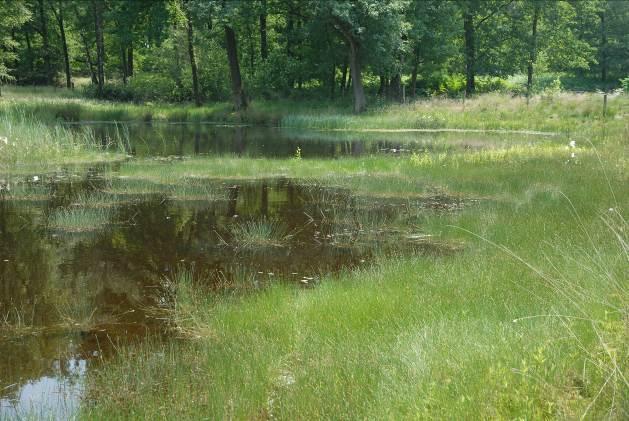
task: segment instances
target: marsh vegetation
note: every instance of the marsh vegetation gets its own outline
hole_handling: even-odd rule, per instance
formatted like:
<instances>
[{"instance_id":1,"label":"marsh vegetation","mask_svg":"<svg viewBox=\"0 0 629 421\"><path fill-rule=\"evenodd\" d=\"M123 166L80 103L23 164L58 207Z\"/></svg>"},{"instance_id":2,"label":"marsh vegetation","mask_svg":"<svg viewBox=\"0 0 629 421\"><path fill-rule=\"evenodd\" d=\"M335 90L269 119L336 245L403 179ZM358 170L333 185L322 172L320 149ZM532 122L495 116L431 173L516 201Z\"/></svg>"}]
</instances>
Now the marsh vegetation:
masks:
<instances>
[{"instance_id":1,"label":"marsh vegetation","mask_svg":"<svg viewBox=\"0 0 629 421\"><path fill-rule=\"evenodd\" d=\"M493 95L466 102L466 113L471 123L474 114L500 132L351 131L267 129L202 126L178 131L184 142L234 142L240 135L262 141L274 133L302 150L300 156L273 148L242 155L231 152L160 154L175 136L165 134L154 147L136 126L109 125L107 129L127 134L126 151L148 144L147 152L112 163L100 140L91 152L105 160L88 166L57 163L32 170L26 158L7 166L1 178L2 284L0 331L3 355L23 354L2 401L7 416L32 414L31 410L93 418L180 416L250 417L256 414L285 418L361 414L365 416L489 416L511 414L538 416L608 415L619 418L626 409L627 371L626 206L626 96L611 97L607 118L588 111L601 102L597 95L562 95L528 102ZM27 385L38 383L43 376L58 378L56 387L69 390L60 404L50 404L47 393L24 396ZM42 124L39 130L96 139L114 136L90 125L61 128ZM440 100L413 105L415 111L453 117L442 126L456 127L460 117L447 111L456 103ZM536 119L532 122L496 116L495 127L486 113L492 109ZM34 355L65 361L58 368L33 365ZM398 105L379 112L399 119ZM368 115L355 124L370 125Z\"/></svg>"},{"instance_id":2,"label":"marsh vegetation","mask_svg":"<svg viewBox=\"0 0 629 421\"><path fill-rule=\"evenodd\" d=\"M629 2L613 0L380 0L13 0L0 2L0 419L629 419L629 311L627 225L629 117Z\"/></svg>"}]
</instances>

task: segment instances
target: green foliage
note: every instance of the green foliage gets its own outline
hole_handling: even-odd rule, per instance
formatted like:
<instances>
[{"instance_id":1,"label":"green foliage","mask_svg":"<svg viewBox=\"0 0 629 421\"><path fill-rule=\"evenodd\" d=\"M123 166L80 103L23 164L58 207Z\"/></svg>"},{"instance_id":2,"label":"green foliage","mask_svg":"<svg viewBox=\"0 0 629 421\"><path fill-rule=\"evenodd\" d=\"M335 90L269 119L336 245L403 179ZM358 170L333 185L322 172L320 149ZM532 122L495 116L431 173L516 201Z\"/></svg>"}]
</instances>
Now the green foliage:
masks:
<instances>
[{"instance_id":1,"label":"green foliage","mask_svg":"<svg viewBox=\"0 0 629 421\"><path fill-rule=\"evenodd\" d=\"M24 3L8 0L2 0L0 3L0 87L3 82L10 81L15 79L9 68L17 57L16 49L19 45L12 35L14 31L30 20L31 14Z\"/></svg>"},{"instance_id":2,"label":"green foliage","mask_svg":"<svg viewBox=\"0 0 629 421\"><path fill-rule=\"evenodd\" d=\"M462 0L449 2L434 0L339 1L311 0L299 2L292 0L211 1L191 0L106 0L105 25L106 76L107 84L103 97L110 100L183 102L192 101L193 92L185 10L190 11L201 98L206 101L223 101L231 99L231 83L227 59L224 27L228 26L235 31L240 74L243 88L252 99L309 98L344 98L347 105L353 92L349 87L348 36L357 43L365 88L369 95L378 97L374 103L401 99L403 86L407 97L436 94L459 95L463 89L461 76L465 71L463 11L473 14L475 59L478 92L499 91L520 94L526 92L519 79L515 85L508 82L532 69L533 92L540 92L548 86L547 74L560 74L563 89L590 90L614 88L629 69L629 54L624 47L628 42L629 3L615 0L553 1L537 0L501 1ZM48 82L46 64L49 59L55 81L60 81L64 71L60 30L56 10L63 11L71 71L76 83L94 78L96 59L93 9L90 2L66 0L40 14L37 2L13 2L5 0L0 22L0 77L22 84L40 84ZM44 48L43 23L47 28L49 49ZM89 87L82 91L92 97L97 89Z\"/></svg>"}]
</instances>

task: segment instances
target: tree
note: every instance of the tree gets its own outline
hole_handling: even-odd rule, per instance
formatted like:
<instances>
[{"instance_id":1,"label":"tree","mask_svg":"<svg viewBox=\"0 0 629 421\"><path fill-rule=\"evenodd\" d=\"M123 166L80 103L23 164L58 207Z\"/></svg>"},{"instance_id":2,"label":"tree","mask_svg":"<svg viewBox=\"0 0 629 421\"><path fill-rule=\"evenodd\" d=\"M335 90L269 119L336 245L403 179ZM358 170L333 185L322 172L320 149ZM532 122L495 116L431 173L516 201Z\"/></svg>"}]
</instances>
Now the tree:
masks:
<instances>
[{"instance_id":1,"label":"tree","mask_svg":"<svg viewBox=\"0 0 629 421\"><path fill-rule=\"evenodd\" d=\"M479 34L487 24L489 20L495 17L499 12L503 12L508 5L512 4L514 0L490 0L486 1L476 0L459 0L458 3L461 9L462 15L464 34L464 50L466 85L466 94L470 95L475 93L476 89L475 79L479 60L478 54Z\"/></svg>"},{"instance_id":2,"label":"tree","mask_svg":"<svg viewBox=\"0 0 629 421\"><path fill-rule=\"evenodd\" d=\"M193 90L195 105L200 106L202 103L199 87L198 72L194 46L194 35L191 11L190 11L188 3L183 5L184 10L186 26L187 44L192 76Z\"/></svg>"},{"instance_id":3,"label":"tree","mask_svg":"<svg viewBox=\"0 0 629 421\"><path fill-rule=\"evenodd\" d=\"M105 57L104 38L104 0L92 0L92 4L94 19L97 53L97 76L98 96L103 97L105 79L104 68Z\"/></svg>"},{"instance_id":4,"label":"tree","mask_svg":"<svg viewBox=\"0 0 629 421\"><path fill-rule=\"evenodd\" d=\"M260 44L260 53L262 60L266 60L268 57L268 52L267 29L267 0L261 0L261 7L259 17L259 22Z\"/></svg>"},{"instance_id":5,"label":"tree","mask_svg":"<svg viewBox=\"0 0 629 421\"><path fill-rule=\"evenodd\" d=\"M533 1L532 9L533 8L531 23L531 35L529 45L529 57L527 65L527 97L530 97L533 81L533 73L534 67L537 57L537 33L538 23L542 12L543 4L539 1Z\"/></svg>"},{"instance_id":6,"label":"tree","mask_svg":"<svg viewBox=\"0 0 629 421\"><path fill-rule=\"evenodd\" d=\"M66 76L66 87L69 89L73 88L69 56L68 47L64 22L64 18L65 0L57 0L58 10L55 6L54 0L52 0L50 5L54 15L59 27L61 41L64 60L64 68Z\"/></svg>"},{"instance_id":7,"label":"tree","mask_svg":"<svg viewBox=\"0 0 629 421\"><path fill-rule=\"evenodd\" d=\"M319 19L330 22L332 27L337 31L344 40L348 49L348 55L354 102L354 112L359 113L363 112L367 105L362 78L362 70L363 62L375 61L375 58L394 51L399 51L401 40L403 21L403 11L407 2L400 0L391 0L380 2L369 0L341 0L333 2L318 0L316 10Z\"/></svg>"},{"instance_id":8,"label":"tree","mask_svg":"<svg viewBox=\"0 0 629 421\"><path fill-rule=\"evenodd\" d=\"M16 52L18 44L12 35L15 30L23 25L31 19L31 15L28 9L22 3L9 0L0 0L0 96L1 94L1 87L3 82L11 81L15 79L13 75L11 75L9 67L18 56Z\"/></svg>"},{"instance_id":9,"label":"tree","mask_svg":"<svg viewBox=\"0 0 629 421\"><path fill-rule=\"evenodd\" d=\"M228 24L224 24L226 50L229 63L234 108L237 110L246 109L248 105L248 101L243 86L238 57L238 50L236 37L234 29Z\"/></svg>"},{"instance_id":10,"label":"tree","mask_svg":"<svg viewBox=\"0 0 629 421\"><path fill-rule=\"evenodd\" d=\"M45 6L44 0L38 0L39 31L42 38L43 48L43 55L45 70L45 81L47 85L52 85L54 81L54 74L51 61L51 51L49 39L47 9Z\"/></svg>"},{"instance_id":11,"label":"tree","mask_svg":"<svg viewBox=\"0 0 629 421\"><path fill-rule=\"evenodd\" d=\"M456 42L459 35L459 22L457 18L457 12L455 3L438 0L428 0L424 1L412 2L406 10L406 19L409 25L407 33L409 44L409 51L410 55L407 61L411 75L410 93L414 98L417 94L417 83L421 65L425 76L436 72L447 72L447 60L456 54L457 50Z\"/></svg>"}]
</instances>

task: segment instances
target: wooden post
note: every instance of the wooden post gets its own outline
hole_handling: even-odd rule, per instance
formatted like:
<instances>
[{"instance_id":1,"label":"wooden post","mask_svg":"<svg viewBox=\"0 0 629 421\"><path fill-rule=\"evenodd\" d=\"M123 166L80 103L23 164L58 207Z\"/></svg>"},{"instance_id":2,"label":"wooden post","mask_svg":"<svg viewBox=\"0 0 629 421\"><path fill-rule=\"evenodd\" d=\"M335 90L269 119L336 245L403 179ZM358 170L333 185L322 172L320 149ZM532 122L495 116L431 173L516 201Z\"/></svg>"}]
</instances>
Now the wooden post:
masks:
<instances>
[{"instance_id":1,"label":"wooden post","mask_svg":"<svg viewBox=\"0 0 629 421\"><path fill-rule=\"evenodd\" d=\"M603 102L603 118L606 118L607 106L607 101L608 97L607 93L604 93Z\"/></svg>"},{"instance_id":2,"label":"wooden post","mask_svg":"<svg viewBox=\"0 0 629 421\"><path fill-rule=\"evenodd\" d=\"M466 91L463 91L463 111L465 112L466 101L466 97L467 93Z\"/></svg>"}]
</instances>

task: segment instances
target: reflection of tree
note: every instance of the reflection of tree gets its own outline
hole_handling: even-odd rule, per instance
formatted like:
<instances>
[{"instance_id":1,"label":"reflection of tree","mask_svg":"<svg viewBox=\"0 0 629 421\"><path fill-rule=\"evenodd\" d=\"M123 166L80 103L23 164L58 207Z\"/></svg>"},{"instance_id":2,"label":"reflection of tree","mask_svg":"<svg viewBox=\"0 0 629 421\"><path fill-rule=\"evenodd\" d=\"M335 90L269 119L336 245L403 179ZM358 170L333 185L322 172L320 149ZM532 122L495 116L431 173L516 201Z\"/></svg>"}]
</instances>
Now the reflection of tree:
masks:
<instances>
[{"instance_id":1,"label":"reflection of tree","mask_svg":"<svg viewBox=\"0 0 629 421\"><path fill-rule=\"evenodd\" d=\"M52 250L44 243L45 235L44 230L38 226L37 214L32 210L20 209L8 200L0 200L0 312L4 315L9 314L8 319L10 323L18 323L17 317L24 317L27 323L40 326L47 322L47 313L51 310L41 298L47 285L49 274L53 271L51 267L51 258Z\"/></svg>"},{"instance_id":2,"label":"reflection of tree","mask_svg":"<svg viewBox=\"0 0 629 421\"><path fill-rule=\"evenodd\" d=\"M154 325L142 311L142 305L151 304L162 278L180 265L194 265L195 273L207 275L211 282L222 280L234 285L260 276L269 281L268 273L273 272L276 278L290 279L294 271L299 276L332 271L355 264L365 250L359 250L351 244L323 240L318 243L314 240L316 232L328 233L348 227L348 223L335 221L329 210L337 206L353 207L353 196L346 190L303 185L285 180L265 180L258 183L242 183L228 188L227 201L172 202L155 199L118 207L116 220L128 222L86 236L66 235L48 239L29 209L17 210L8 202L0 200L0 257L11 261L0 267L0 301L45 297L46 312L37 313L41 324L57 321L61 315L76 320L91 318L92 323L80 327L80 332L55 336L46 335L0 346L0 355L13 355L10 359L0 359L0 378L15 381L16 377L35 378L50 370L50 361L64 355L78 354L86 356L109 343L109 339L143 334ZM232 225L260 219L264 217L281 222L292 236L280 247L265 247L254 250L242 250L229 242ZM76 195L77 190L59 186L54 190L63 195ZM78 188L90 189L88 182Z\"/></svg>"},{"instance_id":3,"label":"reflection of tree","mask_svg":"<svg viewBox=\"0 0 629 421\"><path fill-rule=\"evenodd\" d=\"M44 376L54 377L58 376L69 377L74 373L71 368L76 355L75 343L80 340L79 335L67 335L51 334L25 337L17 340L0 342L0 385L0 398L11 398L15 399L21 385Z\"/></svg>"}]
</instances>

